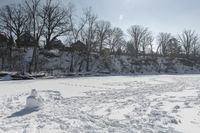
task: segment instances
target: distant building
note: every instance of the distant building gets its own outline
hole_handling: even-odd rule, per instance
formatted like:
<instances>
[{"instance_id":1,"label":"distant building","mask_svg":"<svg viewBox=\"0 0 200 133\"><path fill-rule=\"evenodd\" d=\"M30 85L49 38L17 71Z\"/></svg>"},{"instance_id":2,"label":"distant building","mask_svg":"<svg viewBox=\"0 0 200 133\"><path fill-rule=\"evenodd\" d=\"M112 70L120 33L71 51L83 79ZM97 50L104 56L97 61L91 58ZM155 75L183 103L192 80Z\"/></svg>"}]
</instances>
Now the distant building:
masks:
<instances>
[{"instance_id":1,"label":"distant building","mask_svg":"<svg viewBox=\"0 0 200 133\"><path fill-rule=\"evenodd\" d=\"M70 47L72 50L73 51L77 51L81 52L82 51L86 51L87 49L86 44L85 44L79 40L79 41L76 42L71 44Z\"/></svg>"},{"instance_id":2,"label":"distant building","mask_svg":"<svg viewBox=\"0 0 200 133\"><path fill-rule=\"evenodd\" d=\"M3 48L7 47L8 40L6 36L4 34L0 33L0 47Z\"/></svg>"},{"instance_id":3,"label":"distant building","mask_svg":"<svg viewBox=\"0 0 200 133\"><path fill-rule=\"evenodd\" d=\"M28 32L25 33L20 36L20 40L17 44L17 47L20 47L18 48L23 47L34 47L36 43L37 44L38 43L34 37Z\"/></svg>"},{"instance_id":4,"label":"distant building","mask_svg":"<svg viewBox=\"0 0 200 133\"><path fill-rule=\"evenodd\" d=\"M55 39L49 43L49 44L44 47L47 49L57 49L62 50L66 47L65 46L62 42L62 41L56 38L57 39Z\"/></svg>"}]
</instances>

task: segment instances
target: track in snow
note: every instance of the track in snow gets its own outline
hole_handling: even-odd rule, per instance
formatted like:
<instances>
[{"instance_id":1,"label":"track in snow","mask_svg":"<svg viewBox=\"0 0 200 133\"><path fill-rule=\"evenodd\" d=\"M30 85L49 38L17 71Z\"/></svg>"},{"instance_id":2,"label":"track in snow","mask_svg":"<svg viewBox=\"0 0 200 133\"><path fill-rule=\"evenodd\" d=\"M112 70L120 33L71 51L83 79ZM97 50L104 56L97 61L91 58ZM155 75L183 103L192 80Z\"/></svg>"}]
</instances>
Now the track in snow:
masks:
<instances>
[{"instance_id":1,"label":"track in snow","mask_svg":"<svg viewBox=\"0 0 200 133\"><path fill-rule=\"evenodd\" d=\"M11 132L16 133L16 131L25 133L36 132L71 132L75 133L84 132L120 132L118 133L147 132L197 132L200 130L200 81L200 75L192 75L188 76L182 75L184 76L149 76L129 77L124 80L124 77L106 77L106 79L100 77L101 81L96 85L90 81L92 78L81 79L69 83L67 78L57 83L62 84L68 88L75 87L87 88L84 96L80 96L66 97L62 95L63 89L61 92L58 88L47 90L38 89L38 93L44 98L44 105L42 109L38 111L24 111L25 99L30 94L26 91L20 91L16 94L4 95L0 97L0 132ZM4 86L6 86L6 82L3 82ZM100 79L96 78L95 81ZM113 78L118 80L112 80ZM18 83L15 84L17 87Z\"/></svg>"}]
</instances>

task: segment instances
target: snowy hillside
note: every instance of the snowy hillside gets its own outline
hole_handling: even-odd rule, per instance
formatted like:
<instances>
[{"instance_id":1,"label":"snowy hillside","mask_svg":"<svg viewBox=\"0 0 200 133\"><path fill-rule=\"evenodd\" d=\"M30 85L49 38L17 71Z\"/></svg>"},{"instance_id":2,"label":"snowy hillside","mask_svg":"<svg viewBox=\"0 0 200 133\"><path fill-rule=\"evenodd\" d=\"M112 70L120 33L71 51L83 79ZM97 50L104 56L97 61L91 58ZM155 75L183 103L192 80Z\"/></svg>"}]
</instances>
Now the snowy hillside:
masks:
<instances>
[{"instance_id":1,"label":"snowy hillside","mask_svg":"<svg viewBox=\"0 0 200 133\"><path fill-rule=\"evenodd\" d=\"M200 63L198 59L179 58L152 56L147 56L145 57L141 56L137 58L123 55L119 56L112 55L102 56L97 53L93 53L95 54L91 55L89 66L89 73L93 73L116 74L148 74L171 73L178 73L185 74L200 73ZM74 53L73 58L70 52L55 50L49 50L41 49L39 53L38 62L38 71L47 73L53 75L59 75L65 73L65 74L74 73L86 73L86 61L84 56L78 53ZM20 58L15 60L15 64L12 71L23 71L27 72L29 70L29 66L31 61L31 57L32 49L27 49L25 50L16 52L16 56L21 56ZM5 71L10 71L8 65L4 64L5 66Z\"/></svg>"},{"instance_id":2,"label":"snowy hillside","mask_svg":"<svg viewBox=\"0 0 200 133\"><path fill-rule=\"evenodd\" d=\"M144 132L160 132L167 133L172 132L195 133L199 133L200 129L200 100L199 102L200 96L200 75L161 75L159 76L121 76L95 77L64 79L33 80L27 81L14 81L0 82L0 133L51 133L62 133L66 132L77 133L87 133L85 132L100 133L115 132L119 133ZM26 98L29 96L32 89L36 89L38 93L43 99L43 106L38 110L26 110Z\"/></svg>"},{"instance_id":3,"label":"snowy hillside","mask_svg":"<svg viewBox=\"0 0 200 133\"><path fill-rule=\"evenodd\" d=\"M99 54L95 54L91 56L90 65L90 72L97 73L104 73L125 74L132 73L137 74L146 73L144 74L161 73L179 73L183 74L188 73L200 73L200 62L196 61L196 60L181 58L159 57L139 57L138 59L128 56L113 56L115 55L100 56ZM39 65L39 70L44 71L54 72L55 71L66 72L70 72L71 58L71 54L67 52L52 51L45 54L41 54L39 62L40 66ZM82 55L76 54L75 54L73 60L74 58L73 66L74 72L86 72L86 63ZM49 54L53 54L52 57L46 56Z\"/></svg>"}]
</instances>

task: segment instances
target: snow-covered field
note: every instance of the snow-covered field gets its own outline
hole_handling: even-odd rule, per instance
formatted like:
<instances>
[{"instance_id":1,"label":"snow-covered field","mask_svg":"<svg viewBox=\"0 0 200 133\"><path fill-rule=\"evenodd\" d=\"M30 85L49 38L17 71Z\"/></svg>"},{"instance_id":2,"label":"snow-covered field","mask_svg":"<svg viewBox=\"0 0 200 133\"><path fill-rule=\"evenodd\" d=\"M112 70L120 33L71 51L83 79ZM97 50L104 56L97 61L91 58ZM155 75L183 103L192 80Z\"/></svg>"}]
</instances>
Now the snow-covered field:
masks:
<instances>
[{"instance_id":1,"label":"snow-covered field","mask_svg":"<svg viewBox=\"0 0 200 133\"><path fill-rule=\"evenodd\" d=\"M124 133L146 133L157 132L161 133L165 132L168 133L173 132L196 133L200 133L200 75L156 75L154 76L119 76L97 77L74 78L60 79L35 80L25 81L8 81L0 82L0 133L8 132L13 133L83 133L87 132L92 133L105 133L109 132ZM29 96L32 89L36 89L44 101L41 109L36 111L32 110L24 110L26 99Z\"/></svg>"}]
</instances>

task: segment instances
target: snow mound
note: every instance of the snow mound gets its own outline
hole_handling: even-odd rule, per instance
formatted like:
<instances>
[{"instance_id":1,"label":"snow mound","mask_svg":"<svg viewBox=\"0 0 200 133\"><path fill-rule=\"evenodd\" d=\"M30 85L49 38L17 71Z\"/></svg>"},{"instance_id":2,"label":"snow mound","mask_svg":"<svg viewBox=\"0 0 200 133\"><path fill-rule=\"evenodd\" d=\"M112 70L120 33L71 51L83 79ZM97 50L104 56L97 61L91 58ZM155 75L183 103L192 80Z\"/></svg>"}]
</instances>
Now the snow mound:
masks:
<instances>
[{"instance_id":1,"label":"snow mound","mask_svg":"<svg viewBox=\"0 0 200 133\"><path fill-rule=\"evenodd\" d=\"M30 96L27 97L26 102L26 107L27 109L40 108L43 104L43 100L42 99L38 94L36 90L37 89L33 89L31 92Z\"/></svg>"}]
</instances>

